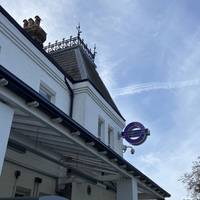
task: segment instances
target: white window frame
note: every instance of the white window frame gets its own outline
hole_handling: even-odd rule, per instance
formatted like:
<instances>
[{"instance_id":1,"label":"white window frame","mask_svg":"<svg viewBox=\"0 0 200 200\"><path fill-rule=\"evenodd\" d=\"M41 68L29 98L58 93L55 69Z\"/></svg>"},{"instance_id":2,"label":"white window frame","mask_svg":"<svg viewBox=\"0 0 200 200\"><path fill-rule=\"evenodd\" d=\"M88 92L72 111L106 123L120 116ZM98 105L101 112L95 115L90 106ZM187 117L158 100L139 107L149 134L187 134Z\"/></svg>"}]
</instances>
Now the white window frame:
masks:
<instances>
[{"instance_id":1,"label":"white window frame","mask_svg":"<svg viewBox=\"0 0 200 200\"><path fill-rule=\"evenodd\" d=\"M105 130L105 120L101 117L99 117L98 120L98 124L97 137L101 140L105 139L104 138Z\"/></svg>"},{"instance_id":2,"label":"white window frame","mask_svg":"<svg viewBox=\"0 0 200 200\"><path fill-rule=\"evenodd\" d=\"M114 131L113 126L112 128L109 124L108 129L108 146L112 148L114 148Z\"/></svg>"},{"instance_id":3,"label":"white window frame","mask_svg":"<svg viewBox=\"0 0 200 200\"><path fill-rule=\"evenodd\" d=\"M51 102L51 103L55 103L56 92L50 88L47 84L42 81L40 83L39 92L43 97ZM41 93L46 93L49 98L47 98Z\"/></svg>"}]
</instances>

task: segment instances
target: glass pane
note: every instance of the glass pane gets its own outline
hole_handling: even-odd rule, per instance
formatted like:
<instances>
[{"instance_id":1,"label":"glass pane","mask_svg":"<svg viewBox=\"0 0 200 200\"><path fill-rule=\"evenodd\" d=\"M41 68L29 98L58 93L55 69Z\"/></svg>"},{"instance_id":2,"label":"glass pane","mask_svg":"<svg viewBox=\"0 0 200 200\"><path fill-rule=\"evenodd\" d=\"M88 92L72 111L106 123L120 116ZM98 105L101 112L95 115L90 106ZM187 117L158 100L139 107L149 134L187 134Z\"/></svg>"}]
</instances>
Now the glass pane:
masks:
<instances>
[{"instance_id":1,"label":"glass pane","mask_svg":"<svg viewBox=\"0 0 200 200\"><path fill-rule=\"evenodd\" d=\"M49 94L41 88L39 92L44 98L50 101L51 101L51 95Z\"/></svg>"}]
</instances>

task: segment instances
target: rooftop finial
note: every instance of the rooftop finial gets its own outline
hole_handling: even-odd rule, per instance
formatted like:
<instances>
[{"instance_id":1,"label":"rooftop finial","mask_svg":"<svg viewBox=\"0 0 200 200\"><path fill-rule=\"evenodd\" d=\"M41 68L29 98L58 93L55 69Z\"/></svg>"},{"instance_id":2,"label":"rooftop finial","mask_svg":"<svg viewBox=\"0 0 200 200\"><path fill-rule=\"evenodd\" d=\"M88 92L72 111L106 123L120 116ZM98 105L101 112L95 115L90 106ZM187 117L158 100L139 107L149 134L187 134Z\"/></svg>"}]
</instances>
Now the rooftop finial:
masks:
<instances>
[{"instance_id":1,"label":"rooftop finial","mask_svg":"<svg viewBox=\"0 0 200 200\"><path fill-rule=\"evenodd\" d=\"M23 21L24 25L23 23L23 28L27 28L28 26L28 21L29 20L25 19Z\"/></svg>"},{"instance_id":2,"label":"rooftop finial","mask_svg":"<svg viewBox=\"0 0 200 200\"><path fill-rule=\"evenodd\" d=\"M76 27L77 31L78 31L77 34L77 35L79 39L80 35L82 32L80 28L80 21Z\"/></svg>"},{"instance_id":3,"label":"rooftop finial","mask_svg":"<svg viewBox=\"0 0 200 200\"><path fill-rule=\"evenodd\" d=\"M96 44L94 44L93 53L93 58L94 60L97 53L96 50Z\"/></svg>"}]
</instances>

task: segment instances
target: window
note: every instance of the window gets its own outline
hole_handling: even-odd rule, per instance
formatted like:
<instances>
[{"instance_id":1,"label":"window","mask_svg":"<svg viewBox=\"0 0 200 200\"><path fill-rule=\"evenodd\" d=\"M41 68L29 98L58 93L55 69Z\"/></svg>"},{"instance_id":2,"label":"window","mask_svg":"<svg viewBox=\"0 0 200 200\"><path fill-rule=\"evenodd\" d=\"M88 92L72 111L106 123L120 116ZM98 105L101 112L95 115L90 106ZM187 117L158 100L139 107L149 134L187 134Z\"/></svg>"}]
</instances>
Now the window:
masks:
<instances>
[{"instance_id":1,"label":"window","mask_svg":"<svg viewBox=\"0 0 200 200\"><path fill-rule=\"evenodd\" d=\"M30 197L31 193L31 190L23 187L17 186L16 188L15 197Z\"/></svg>"},{"instance_id":2,"label":"window","mask_svg":"<svg viewBox=\"0 0 200 200\"><path fill-rule=\"evenodd\" d=\"M114 147L114 135L113 128L109 127L108 128L108 146L113 147Z\"/></svg>"},{"instance_id":3,"label":"window","mask_svg":"<svg viewBox=\"0 0 200 200\"><path fill-rule=\"evenodd\" d=\"M45 84L46 83L41 82L39 92L44 98L53 103L55 103L55 92L49 87Z\"/></svg>"},{"instance_id":4,"label":"window","mask_svg":"<svg viewBox=\"0 0 200 200\"><path fill-rule=\"evenodd\" d=\"M99 118L98 123L98 139L99 137L102 141L103 140L104 132L104 124L105 124L103 119L101 118Z\"/></svg>"},{"instance_id":5,"label":"window","mask_svg":"<svg viewBox=\"0 0 200 200\"><path fill-rule=\"evenodd\" d=\"M120 141L122 140L122 133L118 131L117 134L119 142Z\"/></svg>"}]
</instances>

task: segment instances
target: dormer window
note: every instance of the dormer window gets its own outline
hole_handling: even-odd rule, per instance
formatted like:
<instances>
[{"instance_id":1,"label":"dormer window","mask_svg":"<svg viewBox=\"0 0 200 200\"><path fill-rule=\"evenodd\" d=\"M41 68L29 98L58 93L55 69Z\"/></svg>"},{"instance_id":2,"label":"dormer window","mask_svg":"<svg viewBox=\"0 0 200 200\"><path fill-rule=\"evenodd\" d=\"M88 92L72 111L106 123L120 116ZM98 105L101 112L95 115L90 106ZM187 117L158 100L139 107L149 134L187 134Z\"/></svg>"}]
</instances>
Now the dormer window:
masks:
<instances>
[{"instance_id":1,"label":"dormer window","mask_svg":"<svg viewBox=\"0 0 200 200\"><path fill-rule=\"evenodd\" d=\"M41 82L39 92L43 97L52 103L55 103L55 93L50 87L45 84L46 83Z\"/></svg>"}]
</instances>

